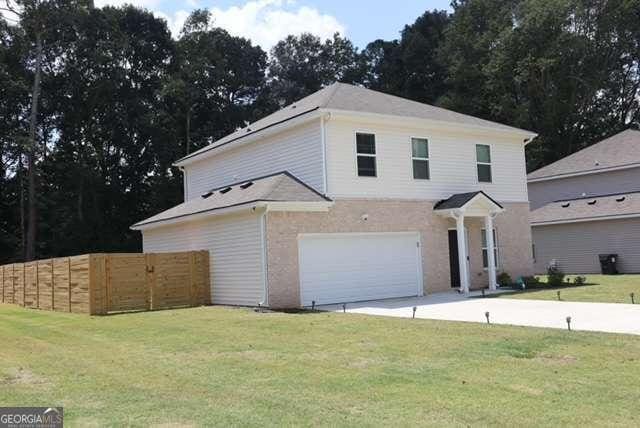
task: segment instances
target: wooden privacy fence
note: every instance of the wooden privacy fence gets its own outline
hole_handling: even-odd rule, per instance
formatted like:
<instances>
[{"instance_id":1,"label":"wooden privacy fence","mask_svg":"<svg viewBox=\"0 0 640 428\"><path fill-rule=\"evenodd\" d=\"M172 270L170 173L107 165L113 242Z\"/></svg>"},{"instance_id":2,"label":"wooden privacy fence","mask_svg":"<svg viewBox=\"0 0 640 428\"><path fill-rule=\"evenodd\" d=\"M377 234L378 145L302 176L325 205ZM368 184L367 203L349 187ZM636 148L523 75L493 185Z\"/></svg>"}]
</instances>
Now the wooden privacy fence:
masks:
<instances>
[{"instance_id":1,"label":"wooden privacy fence","mask_svg":"<svg viewBox=\"0 0 640 428\"><path fill-rule=\"evenodd\" d=\"M0 266L1 301L31 308L79 313L86 313L94 315L137 310L151 310L204 305L211 303L211 291L209 275L209 251L193 251L172 253L151 253L93 254L44 260Z\"/></svg>"}]
</instances>

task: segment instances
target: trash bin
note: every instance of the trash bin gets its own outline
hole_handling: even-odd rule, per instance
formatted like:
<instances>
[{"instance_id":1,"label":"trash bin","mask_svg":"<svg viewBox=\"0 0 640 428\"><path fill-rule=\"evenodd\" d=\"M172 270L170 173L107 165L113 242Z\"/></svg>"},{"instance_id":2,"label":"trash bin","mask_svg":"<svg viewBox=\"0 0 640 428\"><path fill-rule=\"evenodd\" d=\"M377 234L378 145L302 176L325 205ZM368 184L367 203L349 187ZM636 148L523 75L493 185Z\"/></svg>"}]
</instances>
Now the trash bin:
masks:
<instances>
[{"instance_id":1,"label":"trash bin","mask_svg":"<svg viewBox=\"0 0 640 428\"><path fill-rule=\"evenodd\" d=\"M602 274L613 275L618 274L617 267L617 258L618 258L617 254L599 254L599 258L601 269Z\"/></svg>"}]
</instances>

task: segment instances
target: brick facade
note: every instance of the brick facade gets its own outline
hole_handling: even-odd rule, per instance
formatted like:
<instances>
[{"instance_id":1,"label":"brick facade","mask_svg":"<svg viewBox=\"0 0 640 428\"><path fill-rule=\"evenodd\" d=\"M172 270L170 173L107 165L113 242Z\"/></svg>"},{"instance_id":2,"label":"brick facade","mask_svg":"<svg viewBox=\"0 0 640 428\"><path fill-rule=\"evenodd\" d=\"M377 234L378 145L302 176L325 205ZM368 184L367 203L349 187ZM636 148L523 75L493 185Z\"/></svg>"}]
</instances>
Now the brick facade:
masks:
<instances>
[{"instance_id":1,"label":"brick facade","mask_svg":"<svg viewBox=\"0 0 640 428\"><path fill-rule=\"evenodd\" d=\"M448 238L448 228L455 228L455 221L436 215L433 210L434 201L388 200L350 200L337 200L329 212L268 212L266 219L267 269L269 305L275 308L300 307L300 297L298 263L298 235L304 233L404 232L409 231L419 231L421 236L424 292L430 293L450 290ZM532 274L531 234L528 219L529 203L505 203L505 212L496 217L495 226L497 230L500 262L499 271L505 270L513 277ZM482 218L466 218L465 222L469 235L470 278L472 287L487 286L487 275L482 266L481 238ZM368 219L363 220L364 213Z\"/></svg>"}]
</instances>

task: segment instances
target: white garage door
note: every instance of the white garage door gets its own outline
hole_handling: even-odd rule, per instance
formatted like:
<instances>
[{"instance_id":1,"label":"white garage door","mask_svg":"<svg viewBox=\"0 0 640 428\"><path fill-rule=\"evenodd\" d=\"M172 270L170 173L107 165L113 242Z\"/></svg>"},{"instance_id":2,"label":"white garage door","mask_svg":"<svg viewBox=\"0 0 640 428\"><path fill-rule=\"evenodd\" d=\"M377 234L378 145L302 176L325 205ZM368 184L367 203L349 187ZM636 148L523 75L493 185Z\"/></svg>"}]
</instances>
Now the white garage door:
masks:
<instances>
[{"instance_id":1,"label":"white garage door","mask_svg":"<svg viewBox=\"0 0 640 428\"><path fill-rule=\"evenodd\" d=\"M349 302L397 297L422 295L422 279L420 237L418 233L355 234L315 234L301 235L299 242L299 259L302 302L304 306L310 306L313 300L318 304Z\"/></svg>"}]
</instances>

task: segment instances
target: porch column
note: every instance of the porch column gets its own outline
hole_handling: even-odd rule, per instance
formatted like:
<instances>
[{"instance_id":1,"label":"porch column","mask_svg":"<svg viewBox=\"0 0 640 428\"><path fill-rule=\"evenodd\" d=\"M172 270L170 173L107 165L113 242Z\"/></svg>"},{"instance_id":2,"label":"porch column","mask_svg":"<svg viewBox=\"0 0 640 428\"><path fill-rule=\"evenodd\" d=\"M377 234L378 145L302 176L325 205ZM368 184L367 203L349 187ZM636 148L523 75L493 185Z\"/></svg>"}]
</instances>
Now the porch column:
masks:
<instances>
[{"instance_id":1,"label":"porch column","mask_svg":"<svg viewBox=\"0 0 640 428\"><path fill-rule=\"evenodd\" d=\"M467 260L466 238L464 224L464 214L461 212L456 215L456 227L458 246L459 265L460 275L460 290L466 294L469 293L469 280Z\"/></svg>"},{"instance_id":2,"label":"porch column","mask_svg":"<svg viewBox=\"0 0 640 428\"><path fill-rule=\"evenodd\" d=\"M487 250L488 273L489 279L489 290L496 290L497 288L496 272L495 261L495 247L493 231L493 214L486 215L484 220L485 226L485 231Z\"/></svg>"}]
</instances>

